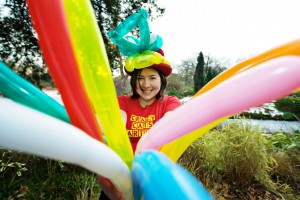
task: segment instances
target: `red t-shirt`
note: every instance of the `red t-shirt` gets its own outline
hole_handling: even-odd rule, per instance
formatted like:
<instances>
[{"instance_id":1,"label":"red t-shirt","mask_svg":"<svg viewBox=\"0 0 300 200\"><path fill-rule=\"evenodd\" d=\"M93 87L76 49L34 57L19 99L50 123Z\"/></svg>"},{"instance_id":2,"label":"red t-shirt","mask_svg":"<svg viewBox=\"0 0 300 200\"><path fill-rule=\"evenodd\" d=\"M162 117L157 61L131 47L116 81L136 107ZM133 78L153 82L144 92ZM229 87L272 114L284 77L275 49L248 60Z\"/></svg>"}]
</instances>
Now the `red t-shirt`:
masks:
<instances>
[{"instance_id":1,"label":"red t-shirt","mask_svg":"<svg viewBox=\"0 0 300 200\"><path fill-rule=\"evenodd\" d=\"M127 113L127 122L126 127L131 144L134 152L139 140L157 121L163 117L166 112L171 111L180 106L182 104L177 97L173 96L169 96L165 95L163 100L157 100L150 105L149 105L144 108L140 105L139 100L131 98L131 95L123 95L118 97L119 104L121 109Z\"/></svg>"}]
</instances>

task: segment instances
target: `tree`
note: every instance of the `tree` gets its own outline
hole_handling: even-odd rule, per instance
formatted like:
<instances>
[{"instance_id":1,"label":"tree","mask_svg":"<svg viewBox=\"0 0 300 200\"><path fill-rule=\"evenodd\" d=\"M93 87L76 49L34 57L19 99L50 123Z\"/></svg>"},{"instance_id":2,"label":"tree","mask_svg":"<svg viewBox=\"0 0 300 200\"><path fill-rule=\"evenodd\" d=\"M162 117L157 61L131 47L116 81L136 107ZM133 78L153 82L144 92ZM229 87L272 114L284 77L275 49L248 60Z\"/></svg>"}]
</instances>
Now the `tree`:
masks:
<instances>
[{"instance_id":1,"label":"tree","mask_svg":"<svg viewBox=\"0 0 300 200\"><path fill-rule=\"evenodd\" d=\"M0 24L2 30L0 34L0 59L2 60L15 71L19 74L25 78L40 87L40 78L50 80L47 69L43 68L42 66L40 49L38 47L37 40L34 31L32 27L25 2L20 0L6 1L1 11ZM5 11L4 7L7 9L9 8L9 15L3 15L4 10Z\"/></svg>"},{"instance_id":2,"label":"tree","mask_svg":"<svg viewBox=\"0 0 300 200\"><path fill-rule=\"evenodd\" d=\"M223 61L223 62L218 59L208 55L204 57L202 52L200 52L198 57L197 59L197 63L196 68L194 74L194 90L195 94L197 92L205 85L209 82L215 77L219 74L227 68L225 67L223 67L228 65L228 61Z\"/></svg>"},{"instance_id":3,"label":"tree","mask_svg":"<svg viewBox=\"0 0 300 200\"><path fill-rule=\"evenodd\" d=\"M204 69L205 65L203 53L201 52L200 52L198 57L197 58L197 63L194 75L194 91L195 93L204 86Z\"/></svg>"},{"instance_id":4,"label":"tree","mask_svg":"<svg viewBox=\"0 0 300 200\"><path fill-rule=\"evenodd\" d=\"M210 55L205 55L204 58L205 62L204 73L206 78L205 79L205 84L206 84L220 73L226 69L229 65L230 62L227 60L222 59L214 57Z\"/></svg>"},{"instance_id":5,"label":"tree","mask_svg":"<svg viewBox=\"0 0 300 200\"><path fill-rule=\"evenodd\" d=\"M0 25L1 29L0 38L0 59L22 76L37 85L45 78L50 79L37 42L37 36L32 26L25 0L4 0L4 3L0 9ZM106 48L112 71L119 69L121 73L123 72L122 67L124 62L124 58L120 54L116 46L110 42L107 36L107 31L112 28L115 28L126 17L140 9L141 7L145 7L148 10L150 21L160 16L164 13L164 8L157 6L157 0L145 0L141 1L135 0L91 0L95 14Z\"/></svg>"},{"instance_id":6,"label":"tree","mask_svg":"<svg viewBox=\"0 0 300 200\"><path fill-rule=\"evenodd\" d=\"M192 84L192 80L191 77L193 76L195 68L195 62L191 59L187 59L183 61L182 62L178 67L177 65L178 71L178 73L181 78L183 81L185 85L190 85Z\"/></svg>"}]
</instances>

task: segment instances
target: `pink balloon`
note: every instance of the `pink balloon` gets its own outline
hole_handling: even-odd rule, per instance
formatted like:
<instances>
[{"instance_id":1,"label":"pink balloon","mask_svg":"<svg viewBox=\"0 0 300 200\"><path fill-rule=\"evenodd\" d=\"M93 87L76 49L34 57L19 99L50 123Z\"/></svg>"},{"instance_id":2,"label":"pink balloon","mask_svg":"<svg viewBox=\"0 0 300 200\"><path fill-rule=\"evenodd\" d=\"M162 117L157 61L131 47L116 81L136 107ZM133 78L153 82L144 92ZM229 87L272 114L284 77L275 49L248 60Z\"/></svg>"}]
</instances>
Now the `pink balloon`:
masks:
<instances>
[{"instance_id":1,"label":"pink balloon","mask_svg":"<svg viewBox=\"0 0 300 200\"><path fill-rule=\"evenodd\" d=\"M139 141L136 152L149 149L156 149L167 143L168 143L222 117L236 114L252 107L259 106L267 102L284 97L300 86L300 56L281 56L260 64L256 67L234 76L226 80L207 92L195 98L167 115L155 124Z\"/></svg>"}]
</instances>

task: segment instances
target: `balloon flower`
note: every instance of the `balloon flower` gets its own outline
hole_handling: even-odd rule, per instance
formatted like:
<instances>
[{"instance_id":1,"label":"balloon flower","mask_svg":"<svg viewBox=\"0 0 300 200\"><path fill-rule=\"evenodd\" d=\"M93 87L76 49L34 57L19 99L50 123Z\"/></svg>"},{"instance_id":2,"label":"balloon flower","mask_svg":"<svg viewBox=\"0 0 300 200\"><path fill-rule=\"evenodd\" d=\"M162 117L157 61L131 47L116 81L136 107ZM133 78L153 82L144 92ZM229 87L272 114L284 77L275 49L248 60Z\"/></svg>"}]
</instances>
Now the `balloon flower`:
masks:
<instances>
[{"instance_id":1,"label":"balloon flower","mask_svg":"<svg viewBox=\"0 0 300 200\"><path fill-rule=\"evenodd\" d=\"M110 180L127 200L138 199L214 199L199 181L186 170L174 163L192 141L200 137L213 127L234 114L269 101L280 98L300 88L300 69L299 40L287 44L245 61L227 70L214 79L194 96L192 100L158 121L139 141L136 154L134 155L123 123L105 48L90 1L86 0L26 0L42 53L50 73L62 97L63 105L58 103L8 68L4 63L0 62L0 90L4 96L0 98L0 147L22 151L35 155L76 164ZM147 22L148 12L141 8L137 13L132 14L114 29L107 33L123 54L127 56L125 68L130 71L157 63L170 64L159 54L155 53L162 45L162 38L151 33ZM141 33L139 38L129 34L136 26Z\"/></svg>"}]
</instances>

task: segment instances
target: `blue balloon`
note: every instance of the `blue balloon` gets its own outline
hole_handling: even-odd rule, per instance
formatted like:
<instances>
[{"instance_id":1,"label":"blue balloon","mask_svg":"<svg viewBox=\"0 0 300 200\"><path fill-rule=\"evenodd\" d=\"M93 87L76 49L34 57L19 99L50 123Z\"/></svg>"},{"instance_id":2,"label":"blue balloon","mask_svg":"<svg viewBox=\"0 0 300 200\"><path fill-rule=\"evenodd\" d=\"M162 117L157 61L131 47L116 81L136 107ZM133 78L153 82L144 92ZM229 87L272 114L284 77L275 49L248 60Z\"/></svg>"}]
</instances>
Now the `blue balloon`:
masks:
<instances>
[{"instance_id":1,"label":"blue balloon","mask_svg":"<svg viewBox=\"0 0 300 200\"><path fill-rule=\"evenodd\" d=\"M158 151L154 150L150 150L141 152L135 155L133 162L132 169L132 174L134 194L135 199L141 199L142 196L146 200L176 199L185 200L191 200L189 199L198 200L210 200L214 199L210 194L198 180L191 174L185 169L179 165L174 163L166 156Z\"/></svg>"}]
</instances>

